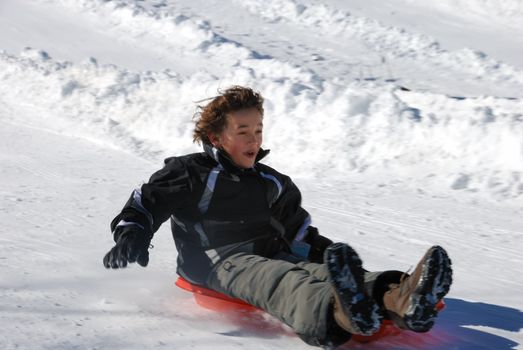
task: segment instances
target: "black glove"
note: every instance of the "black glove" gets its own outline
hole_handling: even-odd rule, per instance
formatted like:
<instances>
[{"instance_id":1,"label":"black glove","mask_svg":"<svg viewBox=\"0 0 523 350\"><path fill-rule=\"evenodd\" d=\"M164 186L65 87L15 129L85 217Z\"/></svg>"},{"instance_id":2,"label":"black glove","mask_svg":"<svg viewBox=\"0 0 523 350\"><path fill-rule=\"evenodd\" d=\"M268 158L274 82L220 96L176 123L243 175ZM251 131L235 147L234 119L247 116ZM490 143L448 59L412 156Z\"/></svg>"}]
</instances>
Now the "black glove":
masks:
<instances>
[{"instance_id":1,"label":"black glove","mask_svg":"<svg viewBox=\"0 0 523 350\"><path fill-rule=\"evenodd\" d=\"M309 261L317 263L323 263L323 258L324 252L327 247L333 243L333 241L319 234L318 229L312 226L307 227L308 233L305 239L305 242L311 245L309 256Z\"/></svg>"},{"instance_id":2,"label":"black glove","mask_svg":"<svg viewBox=\"0 0 523 350\"><path fill-rule=\"evenodd\" d=\"M103 260L103 263L106 268L113 268L113 269L126 267L128 263L132 263L136 262L143 267L147 266L149 259L149 255L148 250L151 238L147 237L146 233L135 229L127 229L120 233L115 246L106 254Z\"/></svg>"}]
</instances>

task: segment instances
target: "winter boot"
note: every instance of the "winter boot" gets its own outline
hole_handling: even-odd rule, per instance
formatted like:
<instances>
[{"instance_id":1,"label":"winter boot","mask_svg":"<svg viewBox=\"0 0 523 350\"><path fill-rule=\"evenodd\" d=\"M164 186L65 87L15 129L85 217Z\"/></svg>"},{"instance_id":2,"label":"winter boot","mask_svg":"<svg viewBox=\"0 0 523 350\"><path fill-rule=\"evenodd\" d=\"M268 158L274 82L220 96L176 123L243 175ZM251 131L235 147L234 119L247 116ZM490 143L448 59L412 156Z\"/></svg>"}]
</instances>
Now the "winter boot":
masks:
<instances>
[{"instance_id":1,"label":"winter boot","mask_svg":"<svg viewBox=\"0 0 523 350\"><path fill-rule=\"evenodd\" d=\"M399 284L391 284L389 291L385 293L383 298L384 306L388 315L398 327L405 329L409 329L416 332L426 332L430 330L434 324L437 315L436 304L448 293L452 280L452 274L451 261L446 252L441 246L433 246L428 250L411 275L404 275Z\"/></svg>"},{"instance_id":2,"label":"winter boot","mask_svg":"<svg viewBox=\"0 0 523 350\"><path fill-rule=\"evenodd\" d=\"M324 260L327 265L334 291L334 296L333 315L336 322L339 326L351 334L370 335L379 330L382 318L377 304L366 292L364 288L364 270L362 267L362 262L358 255L352 248L345 244L341 243L336 243L329 246L325 251Z\"/></svg>"}]
</instances>

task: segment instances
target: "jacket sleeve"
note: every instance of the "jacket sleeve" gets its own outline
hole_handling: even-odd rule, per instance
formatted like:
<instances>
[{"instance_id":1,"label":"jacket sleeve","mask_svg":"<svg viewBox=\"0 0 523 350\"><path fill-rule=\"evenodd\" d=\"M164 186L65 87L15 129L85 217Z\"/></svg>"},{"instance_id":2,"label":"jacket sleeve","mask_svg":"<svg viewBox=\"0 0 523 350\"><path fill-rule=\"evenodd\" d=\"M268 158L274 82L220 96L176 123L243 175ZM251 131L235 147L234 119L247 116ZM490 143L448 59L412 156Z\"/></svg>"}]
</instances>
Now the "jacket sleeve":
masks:
<instances>
[{"instance_id":1,"label":"jacket sleeve","mask_svg":"<svg viewBox=\"0 0 523 350\"><path fill-rule=\"evenodd\" d=\"M289 177L283 175L281 192L276 201L271 208L273 217L283 226L285 240L290 243L295 240L302 241L307 232L307 229L311 222L311 218L308 212L302 208L301 203L302 199L301 194L298 188Z\"/></svg>"},{"instance_id":2,"label":"jacket sleeve","mask_svg":"<svg viewBox=\"0 0 523 350\"><path fill-rule=\"evenodd\" d=\"M114 236L116 242L121 234L131 229L141 231L151 239L155 232L159 229L160 225L164 222L175 212L177 208L183 207L188 202L192 187L188 169L185 163L179 158L167 158L164 168L158 171L152 175L148 183L143 184L140 188L135 189L120 213L111 221L111 230Z\"/></svg>"}]
</instances>

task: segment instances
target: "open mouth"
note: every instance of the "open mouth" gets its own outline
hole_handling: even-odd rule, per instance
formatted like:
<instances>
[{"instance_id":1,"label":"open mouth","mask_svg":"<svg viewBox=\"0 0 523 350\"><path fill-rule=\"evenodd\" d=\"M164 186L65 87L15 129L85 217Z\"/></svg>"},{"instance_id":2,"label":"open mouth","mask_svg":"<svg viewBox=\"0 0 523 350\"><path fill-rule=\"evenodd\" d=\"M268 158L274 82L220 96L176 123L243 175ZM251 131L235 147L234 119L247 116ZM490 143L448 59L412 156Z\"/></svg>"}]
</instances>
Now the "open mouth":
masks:
<instances>
[{"instance_id":1,"label":"open mouth","mask_svg":"<svg viewBox=\"0 0 523 350\"><path fill-rule=\"evenodd\" d=\"M249 152L245 152L244 154L246 157L253 158L256 156L257 152L253 151L247 151Z\"/></svg>"}]
</instances>

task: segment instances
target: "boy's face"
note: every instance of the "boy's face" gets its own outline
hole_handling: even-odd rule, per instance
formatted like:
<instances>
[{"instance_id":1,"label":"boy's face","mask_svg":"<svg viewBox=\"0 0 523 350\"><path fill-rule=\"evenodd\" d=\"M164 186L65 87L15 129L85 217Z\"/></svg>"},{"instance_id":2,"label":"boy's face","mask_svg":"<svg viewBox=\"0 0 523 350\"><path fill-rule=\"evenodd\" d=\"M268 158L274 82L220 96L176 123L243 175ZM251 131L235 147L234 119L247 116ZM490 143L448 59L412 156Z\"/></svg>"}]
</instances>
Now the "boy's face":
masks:
<instances>
[{"instance_id":1,"label":"boy's face","mask_svg":"<svg viewBox=\"0 0 523 350\"><path fill-rule=\"evenodd\" d=\"M263 117L257 109L253 108L249 108L229 113L226 118L226 127L221 133L214 135L210 135L210 139L212 143L216 148L220 148L226 151L236 165L242 168L250 168L254 166L255 160L262 143Z\"/></svg>"}]
</instances>

